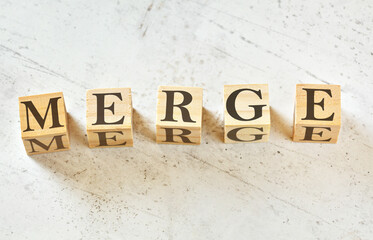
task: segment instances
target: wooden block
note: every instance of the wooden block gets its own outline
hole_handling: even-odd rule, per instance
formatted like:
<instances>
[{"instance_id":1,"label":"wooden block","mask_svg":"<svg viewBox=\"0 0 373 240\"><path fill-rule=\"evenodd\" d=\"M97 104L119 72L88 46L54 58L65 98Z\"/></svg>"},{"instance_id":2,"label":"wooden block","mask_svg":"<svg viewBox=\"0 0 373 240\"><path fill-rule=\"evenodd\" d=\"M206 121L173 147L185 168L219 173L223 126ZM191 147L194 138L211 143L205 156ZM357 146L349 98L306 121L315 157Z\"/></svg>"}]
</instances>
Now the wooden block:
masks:
<instances>
[{"instance_id":1,"label":"wooden block","mask_svg":"<svg viewBox=\"0 0 373 240\"><path fill-rule=\"evenodd\" d=\"M296 84L296 97L294 114L293 135L293 141L300 142L336 143L337 142L341 124L341 90L339 85L307 84Z\"/></svg>"},{"instance_id":2,"label":"wooden block","mask_svg":"<svg viewBox=\"0 0 373 240\"><path fill-rule=\"evenodd\" d=\"M131 92L131 88L106 88L104 89L97 89L87 90L87 107L86 118L88 143L90 148L103 147L116 147L133 146L133 113Z\"/></svg>"},{"instance_id":3,"label":"wooden block","mask_svg":"<svg viewBox=\"0 0 373 240\"><path fill-rule=\"evenodd\" d=\"M201 140L202 111L203 99L203 89L196 87L163 86L158 87L157 115L156 120L156 142L166 144L200 144Z\"/></svg>"},{"instance_id":4,"label":"wooden block","mask_svg":"<svg viewBox=\"0 0 373 240\"><path fill-rule=\"evenodd\" d=\"M268 141L270 130L270 116L269 95L268 84L242 84L240 85L224 85L224 142L227 143L254 142L264 142Z\"/></svg>"},{"instance_id":5,"label":"wooden block","mask_svg":"<svg viewBox=\"0 0 373 240\"><path fill-rule=\"evenodd\" d=\"M61 92L53 93L38 95L19 97L19 109L20 113L21 135L27 154L31 155L36 154L54 152L66 150L70 149L67 114L62 91Z\"/></svg>"}]
</instances>

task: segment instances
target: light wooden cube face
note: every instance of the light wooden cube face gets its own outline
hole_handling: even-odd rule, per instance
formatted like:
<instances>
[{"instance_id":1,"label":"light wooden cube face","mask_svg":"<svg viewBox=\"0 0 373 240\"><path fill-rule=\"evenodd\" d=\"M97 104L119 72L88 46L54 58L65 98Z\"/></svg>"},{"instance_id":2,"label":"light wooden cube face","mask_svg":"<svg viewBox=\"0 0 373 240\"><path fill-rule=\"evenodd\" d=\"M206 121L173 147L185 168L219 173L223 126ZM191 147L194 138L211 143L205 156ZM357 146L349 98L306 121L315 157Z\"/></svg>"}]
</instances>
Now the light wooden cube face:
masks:
<instances>
[{"instance_id":1,"label":"light wooden cube face","mask_svg":"<svg viewBox=\"0 0 373 240\"><path fill-rule=\"evenodd\" d=\"M35 154L68 150L70 147L68 129L68 122L64 99L62 92L21 97L19 99L20 122L21 126L21 133L27 154L31 155Z\"/></svg>"},{"instance_id":2,"label":"light wooden cube face","mask_svg":"<svg viewBox=\"0 0 373 240\"><path fill-rule=\"evenodd\" d=\"M293 141L300 142L336 143L337 142L341 124L341 91L339 85L304 84L298 84L296 87L296 98L294 114Z\"/></svg>"},{"instance_id":3,"label":"light wooden cube face","mask_svg":"<svg viewBox=\"0 0 373 240\"><path fill-rule=\"evenodd\" d=\"M90 148L99 147L118 147L133 146L133 115L131 91L131 88L113 88L109 89L93 89L87 91L87 110L86 114L87 126L87 135Z\"/></svg>"},{"instance_id":4,"label":"light wooden cube face","mask_svg":"<svg viewBox=\"0 0 373 240\"><path fill-rule=\"evenodd\" d=\"M203 92L202 88L192 87L161 86L160 86L158 90L157 115L156 122L156 142L166 144L200 144L201 140L202 110L203 98Z\"/></svg>"},{"instance_id":5,"label":"light wooden cube face","mask_svg":"<svg viewBox=\"0 0 373 240\"><path fill-rule=\"evenodd\" d=\"M224 143L231 143L254 142L265 142L269 140L270 126L270 113L268 84L242 84L240 85L224 85Z\"/></svg>"}]
</instances>

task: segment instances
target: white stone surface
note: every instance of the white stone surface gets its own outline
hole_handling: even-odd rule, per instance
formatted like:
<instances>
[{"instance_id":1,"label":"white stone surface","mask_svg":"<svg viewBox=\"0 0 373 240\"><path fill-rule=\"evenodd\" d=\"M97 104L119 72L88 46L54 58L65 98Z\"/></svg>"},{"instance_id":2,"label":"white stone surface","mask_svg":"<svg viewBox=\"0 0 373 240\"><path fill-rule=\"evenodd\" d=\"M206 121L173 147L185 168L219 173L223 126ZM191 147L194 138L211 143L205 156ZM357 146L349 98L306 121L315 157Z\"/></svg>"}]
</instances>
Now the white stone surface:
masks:
<instances>
[{"instance_id":1,"label":"white stone surface","mask_svg":"<svg viewBox=\"0 0 373 240\"><path fill-rule=\"evenodd\" d=\"M0 107L1 111L0 202L0 239L204 239L282 239L373 240L373 40L373 2L369 0L257 1L233 0L199 0L57 1L34 0L26 1L1 0L0 5ZM28 157L23 149L19 125L18 96L64 91L71 129L71 151ZM135 135L134 148L88 149L85 133L85 90L103 87L131 87L133 92ZM290 139L296 83L328 83L342 85L342 129L338 145L293 143ZM269 143L259 144L223 144L222 139L222 98L223 84L269 83L272 112L272 129ZM155 138L156 89L160 85L176 85L204 87L203 137L201 146L156 145Z\"/></svg>"}]
</instances>

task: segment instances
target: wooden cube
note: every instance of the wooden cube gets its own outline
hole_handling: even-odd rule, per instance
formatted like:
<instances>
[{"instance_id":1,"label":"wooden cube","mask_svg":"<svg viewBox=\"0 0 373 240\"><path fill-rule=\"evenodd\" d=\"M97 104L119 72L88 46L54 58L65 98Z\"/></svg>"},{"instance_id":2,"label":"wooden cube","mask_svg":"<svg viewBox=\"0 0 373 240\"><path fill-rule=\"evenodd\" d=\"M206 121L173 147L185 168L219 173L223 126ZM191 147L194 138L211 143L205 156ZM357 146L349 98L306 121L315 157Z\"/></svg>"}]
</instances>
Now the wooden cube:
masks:
<instances>
[{"instance_id":1,"label":"wooden cube","mask_svg":"<svg viewBox=\"0 0 373 240\"><path fill-rule=\"evenodd\" d=\"M133 113L131 92L131 88L106 88L104 89L97 89L87 90L87 96L86 94L87 104L86 118L88 143L90 148L103 147L116 147L133 146Z\"/></svg>"},{"instance_id":2,"label":"wooden cube","mask_svg":"<svg viewBox=\"0 0 373 240\"><path fill-rule=\"evenodd\" d=\"M231 143L254 142L264 142L268 141L270 130L270 116L269 95L268 84L241 84L239 85L224 85L224 143Z\"/></svg>"},{"instance_id":3,"label":"wooden cube","mask_svg":"<svg viewBox=\"0 0 373 240\"><path fill-rule=\"evenodd\" d=\"M300 142L336 143L337 142L341 124L341 90L339 85L307 84L297 84L296 89L296 97L294 114L293 135L293 141Z\"/></svg>"},{"instance_id":4,"label":"wooden cube","mask_svg":"<svg viewBox=\"0 0 373 240\"><path fill-rule=\"evenodd\" d=\"M158 89L157 114L156 121L156 142L166 144L200 144L201 140L202 111L203 101L203 89L196 87L165 86L164 86L160 86Z\"/></svg>"},{"instance_id":5,"label":"wooden cube","mask_svg":"<svg viewBox=\"0 0 373 240\"><path fill-rule=\"evenodd\" d=\"M20 115L21 135L27 154L31 155L36 154L54 152L66 150L70 149L67 114L62 91L61 92L53 93L29 96L19 97L19 109Z\"/></svg>"}]
</instances>

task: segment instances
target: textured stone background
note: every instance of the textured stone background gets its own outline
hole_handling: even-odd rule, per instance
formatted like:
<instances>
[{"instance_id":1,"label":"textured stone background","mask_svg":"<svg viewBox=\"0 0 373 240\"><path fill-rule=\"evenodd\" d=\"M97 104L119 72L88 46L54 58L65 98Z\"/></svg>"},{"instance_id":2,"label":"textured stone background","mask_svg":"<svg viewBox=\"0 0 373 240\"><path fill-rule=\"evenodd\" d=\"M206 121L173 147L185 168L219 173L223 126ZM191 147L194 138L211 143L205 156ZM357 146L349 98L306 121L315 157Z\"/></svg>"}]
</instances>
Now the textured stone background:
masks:
<instances>
[{"instance_id":1,"label":"textured stone background","mask_svg":"<svg viewBox=\"0 0 373 240\"><path fill-rule=\"evenodd\" d=\"M0 108L1 112L0 201L0 239L7 239L213 239L318 239L373 240L373 90L373 2L368 0L340 1L321 0L305 1L186 0L76 1L54 1L40 0L20 1L0 0ZM71 151L27 157L21 141L18 111L18 96L64 91L71 129ZM88 149L85 133L85 90L102 87L131 87L133 92L135 135L134 148ZM337 145L301 144L291 142L293 108L296 83L328 83L342 85L342 129ZM272 120L272 131L268 144L222 144L222 96L223 84L269 83ZM201 146L156 145L155 138L156 89L159 85L199 86L204 88L203 140Z\"/></svg>"}]
</instances>

